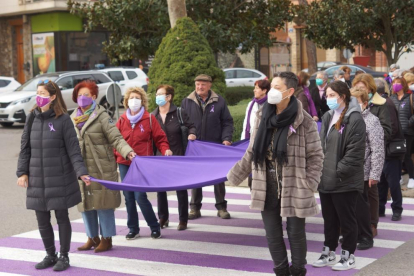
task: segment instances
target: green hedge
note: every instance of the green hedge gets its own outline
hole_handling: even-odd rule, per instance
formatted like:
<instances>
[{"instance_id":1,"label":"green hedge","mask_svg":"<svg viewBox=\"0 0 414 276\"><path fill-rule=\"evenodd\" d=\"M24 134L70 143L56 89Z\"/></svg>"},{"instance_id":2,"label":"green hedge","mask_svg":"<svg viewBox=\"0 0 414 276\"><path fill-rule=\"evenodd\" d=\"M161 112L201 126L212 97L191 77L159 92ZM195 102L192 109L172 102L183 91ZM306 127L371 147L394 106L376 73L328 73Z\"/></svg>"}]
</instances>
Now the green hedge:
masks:
<instances>
[{"instance_id":1,"label":"green hedge","mask_svg":"<svg viewBox=\"0 0 414 276\"><path fill-rule=\"evenodd\" d=\"M246 109L248 104L251 100L250 99L246 99L233 106L229 106L229 109L232 116L233 117L234 125L233 142L239 141L241 136L243 126L243 122L245 117Z\"/></svg>"},{"instance_id":2,"label":"green hedge","mask_svg":"<svg viewBox=\"0 0 414 276\"><path fill-rule=\"evenodd\" d=\"M253 91L254 87L246 86L243 86L239 87L227 87L226 90L225 97L228 105L231 106L238 104L241 101L247 99L252 99L254 95Z\"/></svg>"}]
</instances>

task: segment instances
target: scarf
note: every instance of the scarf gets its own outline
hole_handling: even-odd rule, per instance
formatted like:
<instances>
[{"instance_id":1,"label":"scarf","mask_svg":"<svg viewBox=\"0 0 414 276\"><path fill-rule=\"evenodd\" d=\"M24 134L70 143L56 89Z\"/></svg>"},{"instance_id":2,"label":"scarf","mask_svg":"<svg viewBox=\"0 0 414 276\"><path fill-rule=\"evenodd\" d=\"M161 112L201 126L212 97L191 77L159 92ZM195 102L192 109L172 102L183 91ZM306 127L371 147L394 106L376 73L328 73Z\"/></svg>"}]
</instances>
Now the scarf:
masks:
<instances>
[{"instance_id":1,"label":"scarf","mask_svg":"<svg viewBox=\"0 0 414 276\"><path fill-rule=\"evenodd\" d=\"M260 105L264 104L267 100L267 94L264 98L260 99L253 98L252 103L250 106L250 107L247 114L247 121L245 133L245 137L246 139L250 139L250 129L251 131L250 119L251 113L254 105L256 102L259 106Z\"/></svg>"},{"instance_id":2,"label":"scarf","mask_svg":"<svg viewBox=\"0 0 414 276\"><path fill-rule=\"evenodd\" d=\"M288 105L280 114L276 114L276 105L265 103L263 107L263 116L256 135L253 148L253 160L256 170L258 165L263 163L266 157L266 154L274 131L277 130L274 134L273 149L273 158L279 165L287 164L288 160L287 155L287 137L290 126L293 124L296 118L298 110L298 106L297 99L293 96L292 96Z\"/></svg>"},{"instance_id":3,"label":"scarf","mask_svg":"<svg viewBox=\"0 0 414 276\"><path fill-rule=\"evenodd\" d=\"M145 111L146 110L142 107L141 107L138 113L134 115L131 114L131 110L128 108L126 113L127 117L131 124L131 127L134 128L136 123L141 120L142 117Z\"/></svg>"},{"instance_id":4,"label":"scarf","mask_svg":"<svg viewBox=\"0 0 414 276\"><path fill-rule=\"evenodd\" d=\"M94 100L90 108L83 113L80 107L77 110L77 115L74 119L75 124L78 129L81 130L84 125L89 118L93 111L94 111L96 107L96 103Z\"/></svg>"}]
</instances>

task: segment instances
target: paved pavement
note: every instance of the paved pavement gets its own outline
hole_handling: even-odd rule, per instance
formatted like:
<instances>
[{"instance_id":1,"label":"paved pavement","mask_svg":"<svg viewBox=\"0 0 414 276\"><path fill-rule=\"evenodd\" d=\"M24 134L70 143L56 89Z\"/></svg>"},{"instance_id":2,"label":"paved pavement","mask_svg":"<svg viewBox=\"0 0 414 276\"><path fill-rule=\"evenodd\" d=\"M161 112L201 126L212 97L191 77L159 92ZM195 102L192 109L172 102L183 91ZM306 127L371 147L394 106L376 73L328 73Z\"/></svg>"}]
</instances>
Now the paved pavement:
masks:
<instances>
[{"instance_id":1,"label":"paved pavement","mask_svg":"<svg viewBox=\"0 0 414 276\"><path fill-rule=\"evenodd\" d=\"M222 220L216 217L212 187L205 187L202 218L189 222L189 229L185 231L176 231L178 219L177 200L174 194L169 195L170 209L170 227L162 231L163 238L156 240L151 240L149 229L140 213L141 237L133 241L127 241L124 237L128 231L126 224L127 215L125 209L121 208L116 211L117 235L114 239L114 249L108 252L97 254L91 252L79 252L75 249L86 241L83 223L76 208L72 208L70 214L73 229L72 246L70 255L72 267L59 275L87 274L114 275L238 275L271 275L273 266L267 246L260 214L248 208L250 195L248 188L227 187L227 197L232 220ZM0 169L2 194L0 192L0 216L1 220L0 235L0 272L24 275L55 275L50 269L45 271L36 271L32 266L44 257L44 251L33 212L25 209L25 190L17 187L15 174L21 128L4 129L0 127L0 142L1 146ZM357 269L344 272L333 272L329 267L316 269L308 265L308 275L413 275L414 217L414 199L404 199L403 221L391 223L389 210L386 218L380 218L379 234L375 242L375 248L365 251L356 251ZM319 257L323 239L323 218L320 215L307 219L308 261L310 264ZM153 204L156 210L156 202L152 193ZM58 235L56 231L56 243L58 246ZM287 237L286 243L289 250Z\"/></svg>"}]
</instances>

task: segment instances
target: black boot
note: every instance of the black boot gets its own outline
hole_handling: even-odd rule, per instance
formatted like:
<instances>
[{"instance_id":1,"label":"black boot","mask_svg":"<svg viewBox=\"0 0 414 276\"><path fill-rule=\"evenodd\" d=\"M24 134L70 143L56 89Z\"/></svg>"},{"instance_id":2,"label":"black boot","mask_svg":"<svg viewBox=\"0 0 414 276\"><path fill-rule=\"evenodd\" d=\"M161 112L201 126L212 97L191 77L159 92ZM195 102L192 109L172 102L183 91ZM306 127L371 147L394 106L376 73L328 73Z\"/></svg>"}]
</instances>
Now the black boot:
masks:
<instances>
[{"instance_id":1,"label":"black boot","mask_svg":"<svg viewBox=\"0 0 414 276\"><path fill-rule=\"evenodd\" d=\"M307 272L306 268L299 268L292 266L290 268L290 272L292 276L305 276Z\"/></svg>"},{"instance_id":2,"label":"black boot","mask_svg":"<svg viewBox=\"0 0 414 276\"><path fill-rule=\"evenodd\" d=\"M273 269L276 275L279 276L288 276L292 275L290 273L289 266L285 266L287 267L279 268L275 268Z\"/></svg>"},{"instance_id":3,"label":"black boot","mask_svg":"<svg viewBox=\"0 0 414 276\"><path fill-rule=\"evenodd\" d=\"M38 269L45 269L49 267L53 266L57 263L58 259L56 252L54 255L49 255L49 254L39 263L35 265L35 268Z\"/></svg>"},{"instance_id":4,"label":"black boot","mask_svg":"<svg viewBox=\"0 0 414 276\"><path fill-rule=\"evenodd\" d=\"M56 264L54 265L53 270L56 271L63 271L70 267L69 259L67 254L60 254L60 256Z\"/></svg>"}]
</instances>

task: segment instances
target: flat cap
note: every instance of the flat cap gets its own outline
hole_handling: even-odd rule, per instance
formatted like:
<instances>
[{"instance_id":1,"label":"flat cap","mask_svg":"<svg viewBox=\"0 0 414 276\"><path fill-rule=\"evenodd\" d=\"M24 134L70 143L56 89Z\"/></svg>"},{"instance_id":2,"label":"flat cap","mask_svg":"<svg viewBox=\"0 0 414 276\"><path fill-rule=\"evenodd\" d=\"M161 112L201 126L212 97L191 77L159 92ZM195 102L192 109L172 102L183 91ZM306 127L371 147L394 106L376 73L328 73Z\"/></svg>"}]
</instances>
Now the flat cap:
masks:
<instances>
[{"instance_id":1,"label":"flat cap","mask_svg":"<svg viewBox=\"0 0 414 276\"><path fill-rule=\"evenodd\" d=\"M212 82L212 78L209 75L203 74L199 75L193 80L196 81L203 81Z\"/></svg>"}]
</instances>

